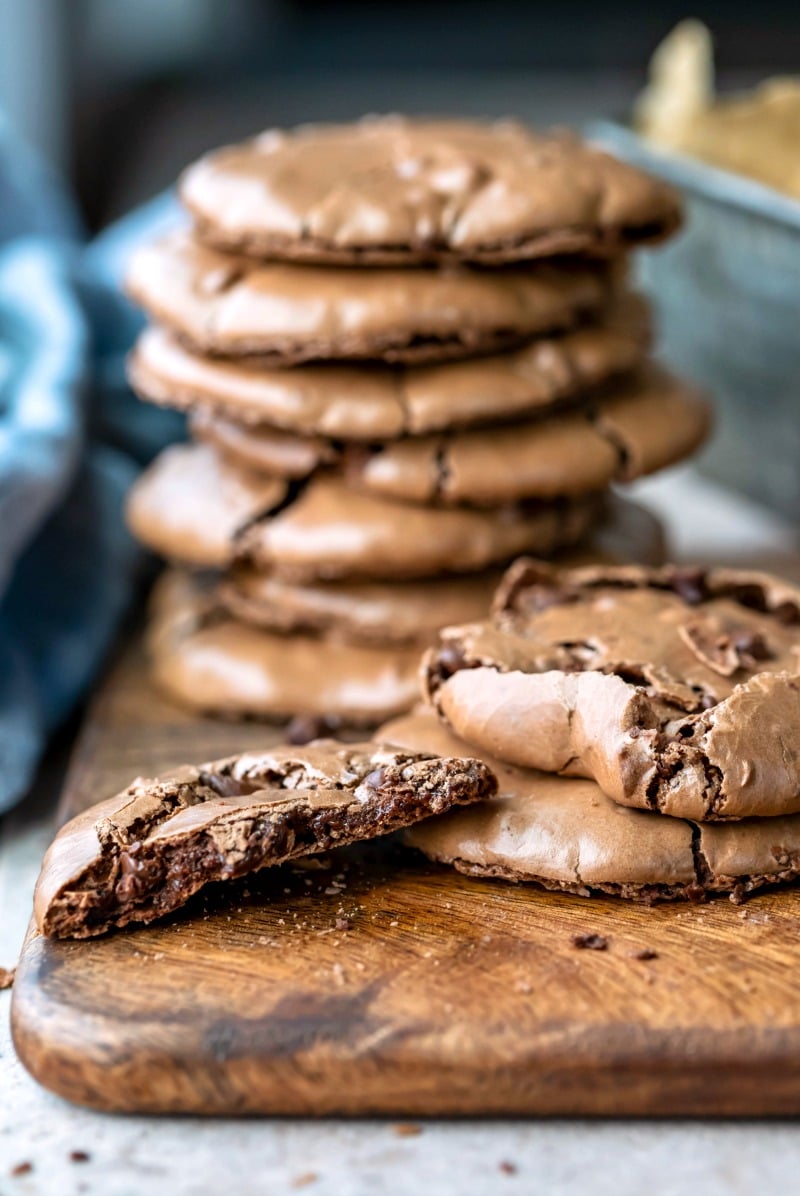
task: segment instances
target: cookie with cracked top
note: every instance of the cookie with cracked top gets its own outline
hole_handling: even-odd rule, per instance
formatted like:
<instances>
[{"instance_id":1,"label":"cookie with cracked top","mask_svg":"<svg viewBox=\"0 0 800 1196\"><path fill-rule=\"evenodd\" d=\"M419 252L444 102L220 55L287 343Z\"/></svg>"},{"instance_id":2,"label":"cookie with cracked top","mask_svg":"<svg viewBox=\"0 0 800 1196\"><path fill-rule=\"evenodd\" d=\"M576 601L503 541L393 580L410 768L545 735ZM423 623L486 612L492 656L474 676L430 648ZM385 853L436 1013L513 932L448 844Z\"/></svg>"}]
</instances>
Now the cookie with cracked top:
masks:
<instances>
[{"instance_id":1,"label":"cookie with cracked top","mask_svg":"<svg viewBox=\"0 0 800 1196\"><path fill-rule=\"evenodd\" d=\"M222 360L196 354L163 328L150 326L143 332L129 358L128 373L132 386L143 400L257 428L264 425L303 437L326 437L345 442L383 440L517 418L563 404L609 378L633 370L642 363L652 338L647 303L640 296L624 295L603 309L593 322L558 334L540 336L515 351L465 361L422 366L390 367L378 364L312 363L287 370L244 358Z\"/></svg>"},{"instance_id":2,"label":"cookie with cracked top","mask_svg":"<svg viewBox=\"0 0 800 1196\"><path fill-rule=\"evenodd\" d=\"M602 309L618 286L622 266L544 265L488 272L469 268L401 270L303 266L260 262L223 254L199 244L183 231L136 250L127 275L128 293L154 320L164 324L198 352L228 357L256 357L270 366L325 360L439 361L496 352L519 345L536 335L569 328Z\"/></svg>"},{"instance_id":3,"label":"cookie with cracked top","mask_svg":"<svg viewBox=\"0 0 800 1196\"><path fill-rule=\"evenodd\" d=\"M674 464L695 451L707 436L711 418L708 406L694 390L659 368L652 367L634 376L611 383L585 407L566 413L506 425L391 441L364 449L351 449L345 456L344 468L351 486L400 501L490 507L532 499L552 499L602 490L615 481L631 481Z\"/></svg>"},{"instance_id":4,"label":"cookie with cracked top","mask_svg":"<svg viewBox=\"0 0 800 1196\"><path fill-rule=\"evenodd\" d=\"M160 690L178 704L193 711L236 719L250 718L278 722L297 717L328 720L334 725L373 727L385 719L410 708L418 698L421 643L348 643L332 637L309 634L282 634L238 621L220 607L211 584L174 569L162 575L152 594L146 642L152 677Z\"/></svg>"},{"instance_id":5,"label":"cookie with cracked top","mask_svg":"<svg viewBox=\"0 0 800 1196\"><path fill-rule=\"evenodd\" d=\"M181 444L167 446L133 485L127 495L125 513L129 529L140 542L160 554L194 567L221 568L232 563L236 552L236 537L252 520L279 506L288 494L287 480L250 469L231 467L210 444Z\"/></svg>"},{"instance_id":6,"label":"cookie with cracked top","mask_svg":"<svg viewBox=\"0 0 800 1196\"><path fill-rule=\"evenodd\" d=\"M159 554L187 565L203 568L221 568L231 564L236 554L236 538L242 528L280 505L288 494L286 480L257 471L231 467L212 446L204 444L175 444L166 448L133 485L127 496L125 514L129 529L139 541Z\"/></svg>"},{"instance_id":7,"label":"cookie with cracked top","mask_svg":"<svg viewBox=\"0 0 800 1196\"><path fill-rule=\"evenodd\" d=\"M430 260L470 261L498 264L558 254L618 252L629 246L664 239L680 225L681 209L677 193L661 182L566 133L541 134L511 119L491 122L382 116L347 124L304 125L287 131L270 130L245 143L216 150L187 169L180 183L180 196L194 218L199 235L209 243L261 257L318 262L415 265Z\"/></svg>"},{"instance_id":8,"label":"cookie with cracked top","mask_svg":"<svg viewBox=\"0 0 800 1196\"><path fill-rule=\"evenodd\" d=\"M491 621L446 629L424 665L425 689L439 713L460 737L512 763L567 775L592 777L615 802L702 821L780 815L800 811L800 590L769 575L742 571L631 567L561 570L521 559L511 567L497 593Z\"/></svg>"},{"instance_id":9,"label":"cookie with cracked top","mask_svg":"<svg viewBox=\"0 0 800 1196\"><path fill-rule=\"evenodd\" d=\"M345 475L352 488L404 502L441 505L498 506L530 499L552 499L602 490L615 481L631 481L683 460L703 442L710 424L709 408L695 390L653 365L637 375L611 383L576 410L498 426L342 447L313 437L299 437L264 426L250 428L218 416L191 421L194 435L215 445L233 463L247 469L260 468L285 477L303 477L341 455Z\"/></svg>"},{"instance_id":10,"label":"cookie with cracked top","mask_svg":"<svg viewBox=\"0 0 800 1196\"><path fill-rule=\"evenodd\" d=\"M355 644L419 644L421 649L430 645L442 627L486 617L501 576L500 570L487 570L474 574L394 581L358 580L309 581L301 585L245 562L240 562L222 578L216 595L222 605L238 620L272 630L330 636ZM665 559L663 532L658 520L642 507L616 494L608 498L604 518L580 548L571 550L559 558L565 564L644 562L659 564Z\"/></svg>"},{"instance_id":11,"label":"cookie with cracked top","mask_svg":"<svg viewBox=\"0 0 800 1196\"><path fill-rule=\"evenodd\" d=\"M753 818L734 823L713 823L661 817L654 812L622 807L604 795L594 780L560 776L507 764L457 738L427 707L384 725L376 735L409 750L436 752L448 756L470 751L485 762L498 778L498 794L490 800L419 823L403 833L406 841L432 859L472 876L536 883L542 887L588 897L602 892L645 903L680 899L701 900L708 895L728 893L735 902L762 886L794 882L800 874L800 816Z\"/></svg>"},{"instance_id":12,"label":"cookie with cracked top","mask_svg":"<svg viewBox=\"0 0 800 1196\"><path fill-rule=\"evenodd\" d=\"M253 474L261 483L254 485L249 474L219 456L209 444L187 444L167 448L138 479L129 494L126 513L129 526L142 543L167 559L194 567L217 568L245 559L286 578L301 581L350 577L382 579L423 577L475 571L508 561L526 550L546 555L576 543L604 516L603 498L593 494L563 501L501 507L491 510L418 507L354 491L339 474L318 474L296 491L288 489L286 480Z\"/></svg>"},{"instance_id":13,"label":"cookie with cracked top","mask_svg":"<svg viewBox=\"0 0 800 1196\"><path fill-rule=\"evenodd\" d=\"M474 759L445 759L370 743L345 745L329 740L319 740L303 748L286 746L178 769L160 779L136 779L123 793L83 812L61 829L45 858L35 893L35 916L41 933L57 938L88 938L116 927L149 922L183 906L190 897L210 882L228 880L303 856L382 835L457 805L490 796L497 786L488 766Z\"/></svg>"}]
</instances>

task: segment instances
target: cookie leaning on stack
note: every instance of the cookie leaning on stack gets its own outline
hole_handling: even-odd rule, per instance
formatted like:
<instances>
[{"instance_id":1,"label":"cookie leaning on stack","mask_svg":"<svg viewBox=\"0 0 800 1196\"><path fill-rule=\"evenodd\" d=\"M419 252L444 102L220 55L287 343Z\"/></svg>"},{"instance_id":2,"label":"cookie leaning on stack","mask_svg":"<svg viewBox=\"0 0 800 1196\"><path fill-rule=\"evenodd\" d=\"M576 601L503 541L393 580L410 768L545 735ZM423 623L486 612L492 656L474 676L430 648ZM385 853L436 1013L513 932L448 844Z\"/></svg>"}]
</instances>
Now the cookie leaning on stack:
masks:
<instances>
[{"instance_id":1,"label":"cookie leaning on stack","mask_svg":"<svg viewBox=\"0 0 800 1196\"><path fill-rule=\"evenodd\" d=\"M682 460L707 432L707 407L691 390L647 362L650 336L646 305L626 290L626 252L672 233L681 217L670 189L572 138L538 135L518 125L390 118L274 133L211 155L186 171L180 193L195 225L142 250L131 264L128 289L156 322L140 339L130 360L130 380L143 399L187 411L192 441L166 450L134 488L128 506L129 524L141 541L178 566L213 572L215 580L168 576L155 598L150 638L156 678L175 698L199 710L264 717L327 716L329 723L373 724L413 704L417 657L443 623L479 617L487 610L496 568L524 551L548 558L621 521L608 487ZM623 559L654 559L659 550L657 530L648 546L638 537L617 549Z\"/></svg>"},{"instance_id":2,"label":"cookie leaning on stack","mask_svg":"<svg viewBox=\"0 0 800 1196\"><path fill-rule=\"evenodd\" d=\"M405 748L481 757L499 777L499 797L464 814L427 822L409 834L409 841L431 857L471 874L535 881L544 886L586 894L597 890L646 901L728 892L736 899L763 885L794 880L800 868L800 590L767 575L737 571L590 567L570 570L522 560L512 566L498 591L491 621L446 629L425 660L425 684L431 706L382 728L380 736Z\"/></svg>"}]
</instances>

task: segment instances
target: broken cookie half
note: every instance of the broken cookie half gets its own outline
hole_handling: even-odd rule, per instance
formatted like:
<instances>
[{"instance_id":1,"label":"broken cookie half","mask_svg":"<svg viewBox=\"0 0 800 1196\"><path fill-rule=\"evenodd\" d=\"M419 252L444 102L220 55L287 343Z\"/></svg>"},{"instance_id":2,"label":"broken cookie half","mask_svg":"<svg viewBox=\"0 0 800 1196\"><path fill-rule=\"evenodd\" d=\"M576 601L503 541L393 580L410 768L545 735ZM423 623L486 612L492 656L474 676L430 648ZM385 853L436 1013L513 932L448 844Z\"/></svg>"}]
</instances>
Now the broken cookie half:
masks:
<instances>
[{"instance_id":1,"label":"broken cookie half","mask_svg":"<svg viewBox=\"0 0 800 1196\"><path fill-rule=\"evenodd\" d=\"M510 568L497 592L491 621L446 629L426 659L424 681L429 698L445 722L467 742L510 763L554 773L595 779L605 794L621 804L700 821L789 814L800 811L800 590L767 575L742 571L627 567L560 570L522 559Z\"/></svg>"},{"instance_id":2,"label":"broken cookie half","mask_svg":"<svg viewBox=\"0 0 800 1196\"><path fill-rule=\"evenodd\" d=\"M497 789L495 777L487 765L475 759L444 758L372 744L350 745L321 740L302 748L284 746L265 753L248 753L197 767L185 766L156 780L137 779L121 794L80 814L62 829L46 855L35 893L35 915L40 932L56 938L87 938L132 923L146 923L178 908L209 882L236 878L264 867L393 831L459 804L491 797Z\"/></svg>"}]
</instances>

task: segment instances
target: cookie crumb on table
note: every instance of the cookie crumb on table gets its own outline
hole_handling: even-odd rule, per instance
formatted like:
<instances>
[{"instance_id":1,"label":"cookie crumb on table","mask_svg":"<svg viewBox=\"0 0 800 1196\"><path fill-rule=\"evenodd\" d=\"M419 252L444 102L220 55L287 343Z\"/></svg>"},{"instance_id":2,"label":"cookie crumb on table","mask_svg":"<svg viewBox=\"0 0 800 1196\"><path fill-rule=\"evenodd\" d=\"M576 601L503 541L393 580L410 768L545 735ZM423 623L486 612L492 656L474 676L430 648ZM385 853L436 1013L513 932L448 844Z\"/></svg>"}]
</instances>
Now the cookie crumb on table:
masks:
<instances>
[{"instance_id":1,"label":"cookie crumb on table","mask_svg":"<svg viewBox=\"0 0 800 1196\"><path fill-rule=\"evenodd\" d=\"M6 968L0 967L0 991L11 988L14 982L15 974L15 968Z\"/></svg>"}]
</instances>

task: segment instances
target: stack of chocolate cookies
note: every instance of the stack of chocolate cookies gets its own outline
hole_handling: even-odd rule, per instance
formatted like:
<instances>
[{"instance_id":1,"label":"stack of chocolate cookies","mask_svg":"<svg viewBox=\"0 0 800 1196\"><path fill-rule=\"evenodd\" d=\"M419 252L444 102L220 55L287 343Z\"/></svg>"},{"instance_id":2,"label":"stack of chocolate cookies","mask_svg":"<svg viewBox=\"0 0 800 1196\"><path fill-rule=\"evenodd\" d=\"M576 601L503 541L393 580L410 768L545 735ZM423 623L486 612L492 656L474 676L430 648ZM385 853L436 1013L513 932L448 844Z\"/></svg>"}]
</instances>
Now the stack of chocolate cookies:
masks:
<instances>
[{"instance_id":1,"label":"stack of chocolate cookies","mask_svg":"<svg viewBox=\"0 0 800 1196\"><path fill-rule=\"evenodd\" d=\"M523 558L512 565L498 590L490 620L446 629L426 658L422 677L428 705L381 728L379 739L413 750L482 759L498 778L498 797L465 810L423 822L406 832L408 841L432 858L472 875L506 878L587 896L600 891L647 902L728 893L735 902L761 886L794 881L800 874L800 673L800 590L765 574L726 570L594 566L566 570Z\"/></svg>"},{"instance_id":2,"label":"stack of chocolate cookies","mask_svg":"<svg viewBox=\"0 0 800 1196\"><path fill-rule=\"evenodd\" d=\"M571 137L538 135L512 122L485 124L379 118L352 125L305 127L213 153L186 171L180 193L192 225L140 251L130 267L129 290L153 320L131 355L130 380L142 399L187 411L191 440L165 450L129 496L129 524L141 541L173 563L154 596L149 638L156 679L177 699L197 710L270 718L371 725L410 707L416 697L419 654L445 624L479 618L487 611L501 565L523 552L547 558L583 542L584 551L645 560L659 555L658 534L641 513L610 497L610 486L667 466L692 452L707 433L708 409L689 389L648 360L650 336L647 308L627 287L628 251L667 236L680 224L679 204L670 189Z\"/></svg>"}]
</instances>

